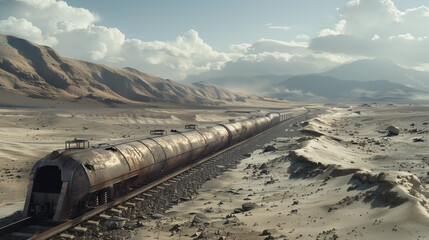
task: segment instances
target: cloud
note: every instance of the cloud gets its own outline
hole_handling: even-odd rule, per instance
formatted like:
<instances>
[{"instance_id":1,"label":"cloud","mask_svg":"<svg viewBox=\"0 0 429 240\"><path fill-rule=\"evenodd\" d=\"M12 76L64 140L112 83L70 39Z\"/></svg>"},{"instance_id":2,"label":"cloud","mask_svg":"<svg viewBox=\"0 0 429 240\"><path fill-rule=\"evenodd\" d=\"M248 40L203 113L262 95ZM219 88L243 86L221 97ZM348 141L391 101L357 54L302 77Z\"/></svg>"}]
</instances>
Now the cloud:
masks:
<instances>
[{"instance_id":1,"label":"cloud","mask_svg":"<svg viewBox=\"0 0 429 240\"><path fill-rule=\"evenodd\" d=\"M198 33L194 30L190 30L182 36L177 37L176 41L172 42L162 42L158 41L150 42L144 42L137 39L127 39L124 44L120 55L124 58L128 56L128 62L131 67L135 67L144 71L176 79L182 79L191 74L196 74L213 69L220 69L226 62L231 61L231 55L215 51L199 37Z\"/></svg>"},{"instance_id":2,"label":"cloud","mask_svg":"<svg viewBox=\"0 0 429 240\"><path fill-rule=\"evenodd\" d=\"M220 70L211 70L204 73L199 76L192 76L191 78L193 81L232 76L250 76L273 75L294 75L315 73L325 71L342 63L350 61L354 59L339 55L322 53L324 54L315 53L307 48L307 42L296 42L292 41L288 42L269 39L262 39L253 44L246 44L234 45L230 48L238 49L242 55L237 58L227 62L224 65Z\"/></svg>"},{"instance_id":3,"label":"cloud","mask_svg":"<svg viewBox=\"0 0 429 240\"><path fill-rule=\"evenodd\" d=\"M310 38L308 35L304 34L300 34L296 36L297 39L304 40L309 40Z\"/></svg>"},{"instance_id":4,"label":"cloud","mask_svg":"<svg viewBox=\"0 0 429 240\"><path fill-rule=\"evenodd\" d=\"M6 16L0 20L0 33L9 34L28 39L37 43L49 45L54 48L62 55L68 57L123 67L128 66L166 78L170 78L178 80L185 78L188 74L194 74L213 69L219 69L227 62L238 57L238 53L222 53L215 51L199 37L198 32L194 30L190 30L177 37L175 41L167 42L156 41L146 42L136 39L127 38L119 29L97 25L99 17L86 9L72 7L63 1L49 0L17 0L13 1L0 1L0 16Z\"/></svg>"},{"instance_id":5,"label":"cloud","mask_svg":"<svg viewBox=\"0 0 429 240\"><path fill-rule=\"evenodd\" d=\"M399 11L391 0L353 0L346 4L339 12L342 19L335 25L333 29L324 29L320 31L319 36L311 40L309 46L311 50L370 58L387 58L407 67L417 67L424 68L429 62L429 32L426 30L429 25L429 8L425 6L408 9L404 11Z\"/></svg>"},{"instance_id":6,"label":"cloud","mask_svg":"<svg viewBox=\"0 0 429 240\"><path fill-rule=\"evenodd\" d=\"M287 31L291 29L291 27L287 26L276 26L271 24L273 23L269 23L264 25L266 26L270 29L282 30Z\"/></svg>"},{"instance_id":7,"label":"cloud","mask_svg":"<svg viewBox=\"0 0 429 240\"><path fill-rule=\"evenodd\" d=\"M15 35L29 39L33 39L33 40L43 44L56 44L57 42L56 38L52 37L44 37L41 30L26 19L18 18L12 17L12 16L8 18L0 21L0 31L7 33L11 35Z\"/></svg>"}]
</instances>

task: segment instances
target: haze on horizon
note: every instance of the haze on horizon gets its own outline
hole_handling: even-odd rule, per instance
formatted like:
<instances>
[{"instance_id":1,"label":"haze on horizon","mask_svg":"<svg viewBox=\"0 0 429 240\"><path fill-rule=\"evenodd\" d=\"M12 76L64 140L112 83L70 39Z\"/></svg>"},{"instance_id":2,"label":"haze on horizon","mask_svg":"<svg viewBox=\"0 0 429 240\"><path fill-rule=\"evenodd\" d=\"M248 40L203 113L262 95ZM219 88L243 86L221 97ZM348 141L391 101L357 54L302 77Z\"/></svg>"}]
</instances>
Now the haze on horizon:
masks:
<instances>
[{"instance_id":1,"label":"haze on horizon","mask_svg":"<svg viewBox=\"0 0 429 240\"><path fill-rule=\"evenodd\" d=\"M182 80L191 75L217 73L227 76L244 74L257 75L290 75L319 73L340 65L362 59L386 58L404 67L428 71L429 67L429 1L405 0L352 0L318 1L314 0L296 1L195 1L129 1L125 4L117 1L92 1L72 0L68 1L46 0L0 0L0 33L18 36L56 49L62 56L121 67L130 67L165 78Z\"/></svg>"}]
</instances>

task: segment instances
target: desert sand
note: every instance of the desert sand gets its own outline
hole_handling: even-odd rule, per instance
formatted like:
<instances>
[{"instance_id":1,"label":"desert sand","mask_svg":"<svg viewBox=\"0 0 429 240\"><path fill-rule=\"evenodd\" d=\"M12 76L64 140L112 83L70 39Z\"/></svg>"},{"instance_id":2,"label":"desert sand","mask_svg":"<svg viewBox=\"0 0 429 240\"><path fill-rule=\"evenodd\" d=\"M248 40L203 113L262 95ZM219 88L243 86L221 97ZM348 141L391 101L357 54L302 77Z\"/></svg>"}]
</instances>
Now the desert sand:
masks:
<instances>
[{"instance_id":1,"label":"desert sand","mask_svg":"<svg viewBox=\"0 0 429 240\"><path fill-rule=\"evenodd\" d=\"M428 120L429 106L364 104L337 108L331 107L328 113L306 122L285 126L285 131L295 130L299 126L304 135L294 138L280 138L269 144L277 147L276 151L264 153L262 149L256 151L242 161L237 167L206 183L192 200L183 202L167 211L161 219L146 219L144 225L133 239L315 239L429 239L429 207L428 202L429 192L426 187L428 183ZM400 131L399 135L389 135L386 129L391 125L399 127Z\"/></svg>"}]
</instances>

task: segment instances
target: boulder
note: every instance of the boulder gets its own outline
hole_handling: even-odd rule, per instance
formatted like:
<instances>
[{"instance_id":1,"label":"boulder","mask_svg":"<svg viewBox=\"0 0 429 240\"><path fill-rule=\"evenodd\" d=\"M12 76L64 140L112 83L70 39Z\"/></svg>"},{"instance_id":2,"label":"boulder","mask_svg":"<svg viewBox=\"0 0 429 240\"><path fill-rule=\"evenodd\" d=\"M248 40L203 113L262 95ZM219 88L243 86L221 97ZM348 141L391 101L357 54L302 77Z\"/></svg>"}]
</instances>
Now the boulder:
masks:
<instances>
[{"instance_id":1,"label":"boulder","mask_svg":"<svg viewBox=\"0 0 429 240\"><path fill-rule=\"evenodd\" d=\"M249 211L255 208L260 207L255 203L246 203L242 204L242 207L243 211Z\"/></svg>"},{"instance_id":2,"label":"boulder","mask_svg":"<svg viewBox=\"0 0 429 240\"><path fill-rule=\"evenodd\" d=\"M268 145L264 150L263 152L265 153L266 152L274 151L278 149L272 145Z\"/></svg>"},{"instance_id":3,"label":"boulder","mask_svg":"<svg viewBox=\"0 0 429 240\"><path fill-rule=\"evenodd\" d=\"M389 134L394 135L399 135L400 130L399 129L398 127L394 126L389 126L387 129L389 133Z\"/></svg>"},{"instance_id":4,"label":"boulder","mask_svg":"<svg viewBox=\"0 0 429 240\"><path fill-rule=\"evenodd\" d=\"M114 217L110 218L106 225L110 229L119 229L125 226L127 219L119 217Z\"/></svg>"}]
</instances>

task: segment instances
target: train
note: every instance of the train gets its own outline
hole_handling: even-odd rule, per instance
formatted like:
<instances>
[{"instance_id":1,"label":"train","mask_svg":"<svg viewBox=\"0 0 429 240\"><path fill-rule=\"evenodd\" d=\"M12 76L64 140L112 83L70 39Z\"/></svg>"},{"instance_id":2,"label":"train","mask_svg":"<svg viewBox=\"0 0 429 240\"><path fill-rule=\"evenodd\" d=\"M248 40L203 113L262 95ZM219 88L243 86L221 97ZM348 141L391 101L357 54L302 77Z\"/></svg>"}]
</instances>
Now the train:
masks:
<instances>
[{"instance_id":1,"label":"train","mask_svg":"<svg viewBox=\"0 0 429 240\"><path fill-rule=\"evenodd\" d=\"M248 119L221 124L215 126L136 140L123 143L108 145L101 145L90 148L88 142L84 140L67 141L64 149L54 151L36 162L32 169L24 207L24 215L40 218L49 219L55 222L64 222L77 216L83 212L111 201L123 195L133 187L155 176L166 173L242 141L268 129L291 117L293 113L279 112L273 112L265 115Z\"/></svg>"}]
</instances>

